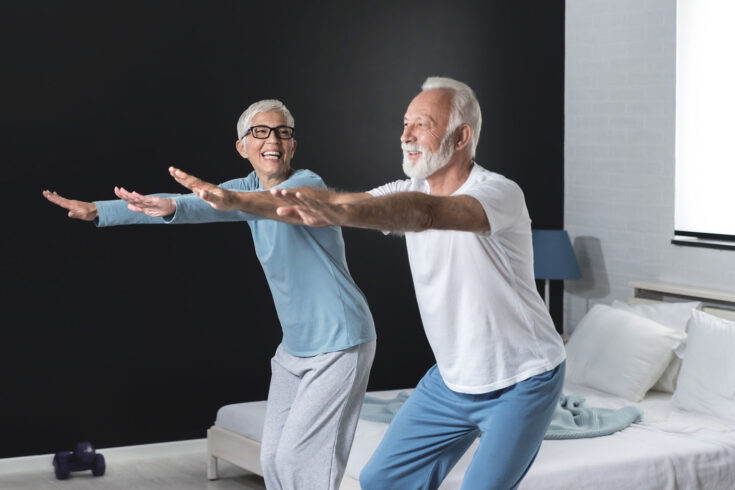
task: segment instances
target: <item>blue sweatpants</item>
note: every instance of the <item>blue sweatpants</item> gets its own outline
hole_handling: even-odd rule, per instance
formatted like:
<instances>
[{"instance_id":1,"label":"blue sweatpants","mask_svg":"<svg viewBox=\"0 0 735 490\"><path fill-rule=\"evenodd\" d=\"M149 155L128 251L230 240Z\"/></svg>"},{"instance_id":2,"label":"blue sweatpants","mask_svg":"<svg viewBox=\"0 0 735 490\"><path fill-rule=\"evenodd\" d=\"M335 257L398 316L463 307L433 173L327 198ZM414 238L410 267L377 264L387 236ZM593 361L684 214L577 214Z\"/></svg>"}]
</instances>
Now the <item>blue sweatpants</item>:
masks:
<instances>
[{"instance_id":1,"label":"blue sweatpants","mask_svg":"<svg viewBox=\"0 0 735 490\"><path fill-rule=\"evenodd\" d=\"M554 413L563 385L565 362L555 368L506 388L483 394L466 394L455 392L446 387L436 365L428 371L391 423L381 443L360 474L360 483L363 490L400 490L437 489L445 477L473 442L479 435L480 444L464 477L462 489L469 490L491 489L504 490L516 488L532 464Z\"/></svg>"}]
</instances>

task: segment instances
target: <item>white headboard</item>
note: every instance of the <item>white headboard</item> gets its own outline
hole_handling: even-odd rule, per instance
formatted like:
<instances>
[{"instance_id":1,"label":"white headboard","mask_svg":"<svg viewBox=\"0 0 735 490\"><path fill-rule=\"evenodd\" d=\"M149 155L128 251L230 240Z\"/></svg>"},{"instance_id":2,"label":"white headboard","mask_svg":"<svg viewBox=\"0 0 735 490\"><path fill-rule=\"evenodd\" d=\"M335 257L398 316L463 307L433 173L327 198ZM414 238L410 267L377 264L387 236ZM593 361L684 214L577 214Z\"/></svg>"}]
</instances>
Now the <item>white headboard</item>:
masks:
<instances>
[{"instance_id":1,"label":"white headboard","mask_svg":"<svg viewBox=\"0 0 735 490\"><path fill-rule=\"evenodd\" d=\"M702 310L713 315L730 320L735 321L735 293L718 290L706 289L674 284L632 281L628 283L633 290L633 297L628 301L631 303L654 302L695 301L703 302Z\"/></svg>"}]
</instances>

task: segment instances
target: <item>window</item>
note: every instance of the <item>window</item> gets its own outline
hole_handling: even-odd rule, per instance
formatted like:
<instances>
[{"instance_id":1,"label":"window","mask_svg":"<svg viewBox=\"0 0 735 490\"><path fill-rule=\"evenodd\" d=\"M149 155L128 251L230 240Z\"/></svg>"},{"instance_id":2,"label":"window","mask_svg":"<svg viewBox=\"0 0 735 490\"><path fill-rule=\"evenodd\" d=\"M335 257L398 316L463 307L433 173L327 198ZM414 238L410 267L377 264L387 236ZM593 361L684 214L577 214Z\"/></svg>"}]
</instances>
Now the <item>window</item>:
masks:
<instances>
[{"instance_id":1,"label":"window","mask_svg":"<svg viewBox=\"0 0 735 490\"><path fill-rule=\"evenodd\" d=\"M671 243L722 248L735 248L735 28L735 0L679 0L677 13L676 134L675 236Z\"/></svg>"}]
</instances>

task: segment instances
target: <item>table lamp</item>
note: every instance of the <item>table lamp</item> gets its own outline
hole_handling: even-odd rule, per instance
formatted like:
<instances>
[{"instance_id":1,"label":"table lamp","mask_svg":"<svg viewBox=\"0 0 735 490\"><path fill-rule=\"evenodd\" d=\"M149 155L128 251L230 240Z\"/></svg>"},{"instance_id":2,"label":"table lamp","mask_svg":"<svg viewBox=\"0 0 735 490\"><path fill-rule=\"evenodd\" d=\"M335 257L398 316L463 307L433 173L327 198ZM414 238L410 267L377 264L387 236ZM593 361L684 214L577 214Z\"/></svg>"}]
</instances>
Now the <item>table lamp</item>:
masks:
<instances>
[{"instance_id":1,"label":"table lamp","mask_svg":"<svg viewBox=\"0 0 735 490\"><path fill-rule=\"evenodd\" d=\"M545 303L549 310L550 296L550 280L580 279L582 275L568 234L565 230L549 230L533 229L532 233L534 260L534 273L536 279L541 279L545 281Z\"/></svg>"}]
</instances>

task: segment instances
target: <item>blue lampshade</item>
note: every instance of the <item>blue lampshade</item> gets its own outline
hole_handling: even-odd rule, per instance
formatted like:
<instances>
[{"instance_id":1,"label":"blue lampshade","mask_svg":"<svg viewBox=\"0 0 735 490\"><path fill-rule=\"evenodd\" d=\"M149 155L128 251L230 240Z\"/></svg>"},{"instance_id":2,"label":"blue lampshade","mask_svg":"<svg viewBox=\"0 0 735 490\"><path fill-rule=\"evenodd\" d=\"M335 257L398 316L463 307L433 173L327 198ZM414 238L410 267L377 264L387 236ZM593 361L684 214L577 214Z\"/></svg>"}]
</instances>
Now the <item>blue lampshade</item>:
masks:
<instances>
[{"instance_id":1,"label":"blue lampshade","mask_svg":"<svg viewBox=\"0 0 735 490\"><path fill-rule=\"evenodd\" d=\"M568 234L565 230L538 230L533 230L534 273L536 279L564 280L569 279L580 279L582 275Z\"/></svg>"}]
</instances>

